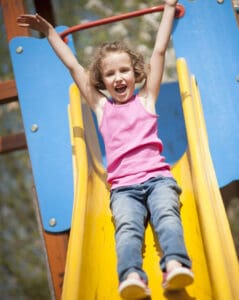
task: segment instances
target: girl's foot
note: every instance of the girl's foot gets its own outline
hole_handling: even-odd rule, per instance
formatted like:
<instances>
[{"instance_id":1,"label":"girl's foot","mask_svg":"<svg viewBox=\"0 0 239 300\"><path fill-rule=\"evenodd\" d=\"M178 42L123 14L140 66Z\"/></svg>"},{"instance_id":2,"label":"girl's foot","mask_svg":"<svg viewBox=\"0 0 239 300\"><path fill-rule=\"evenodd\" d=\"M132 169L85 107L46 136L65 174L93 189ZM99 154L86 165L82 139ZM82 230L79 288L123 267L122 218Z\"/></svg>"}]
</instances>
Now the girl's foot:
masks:
<instances>
[{"instance_id":1,"label":"girl's foot","mask_svg":"<svg viewBox=\"0 0 239 300\"><path fill-rule=\"evenodd\" d=\"M176 261L172 261L167 264L167 270L163 275L163 280L162 285L165 290L171 291L176 290L180 290L184 288L192 283L194 279L194 276L192 272L189 268L184 267L179 263Z\"/></svg>"},{"instance_id":2,"label":"girl's foot","mask_svg":"<svg viewBox=\"0 0 239 300\"><path fill-rule=\"evenodd\" d=\"M128 275L127 279L121 282L119 286L119 292L120 296L124 299L131 300L146 299L144 298L150 297L150 291L147 285L140 277L137 272L133 272Z\"/></svg>"}]
</instances>

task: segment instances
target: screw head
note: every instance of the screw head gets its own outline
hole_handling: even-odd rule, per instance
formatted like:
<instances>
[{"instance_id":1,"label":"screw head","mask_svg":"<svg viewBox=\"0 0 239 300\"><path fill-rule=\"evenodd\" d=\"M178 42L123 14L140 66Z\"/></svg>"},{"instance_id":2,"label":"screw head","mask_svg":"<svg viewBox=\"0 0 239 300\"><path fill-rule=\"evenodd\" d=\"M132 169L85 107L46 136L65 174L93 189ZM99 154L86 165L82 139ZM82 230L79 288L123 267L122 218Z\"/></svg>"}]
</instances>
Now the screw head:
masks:
<instances>
[{"instance_id":1,"label":"screw head","mask_svg":"<svg viewBox=\"0 0 239 300\"><path fill-rule=\"evenodd\" d=\"M31 131L33 132L37 132L39 128L37 124L33 124L31 127Z\"/></svg>"},{"instance_id":2,"label":"screw head","mask_svg":"<svg viewBox=\"0 0 239 300\"><path fill-rule=\"evenodd\" d=\"M23 47L22 46L18 46L16 49L16 53L19 54L21 54L23 51Z\"/></svg>"},{"instance_id":3,"label":"screw head","mask_svg":"<svg viewBox=\"0 0 239 300\"><path fill-rule=\"evenodd\" d=\"M223 4L224 2L224 0L217 0L218 5L219 4Z\"/></svg>"},{"instance_id":4,"label":"screw head","mask_svg":"<svg viewBox=\"0 0 239 300\"><path fill-rule=\"evenodd\" d=\"M52 227L56 226L57 222L55 218L51 218L49 221L49 225Z\"/></svg>"}]
</instances>

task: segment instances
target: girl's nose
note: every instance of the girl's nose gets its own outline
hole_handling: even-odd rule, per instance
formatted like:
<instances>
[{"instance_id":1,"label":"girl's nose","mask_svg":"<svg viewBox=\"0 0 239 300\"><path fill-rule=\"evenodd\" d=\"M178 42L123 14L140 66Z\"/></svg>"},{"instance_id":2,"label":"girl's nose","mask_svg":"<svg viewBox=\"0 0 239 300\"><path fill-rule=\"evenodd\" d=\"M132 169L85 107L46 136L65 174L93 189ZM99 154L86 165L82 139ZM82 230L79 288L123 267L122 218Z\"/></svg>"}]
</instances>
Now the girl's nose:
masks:
<instances>
[{"instance_id":1,"label":"girl's nose","mask_svg":"<svg viewBox=\"0 0 239 300\"><path fill-rule=\"evenodd\" d=\"M115 81L118 82L122 80L121 74L117 72L115 75Z\"/></svg>"}]
</instances>

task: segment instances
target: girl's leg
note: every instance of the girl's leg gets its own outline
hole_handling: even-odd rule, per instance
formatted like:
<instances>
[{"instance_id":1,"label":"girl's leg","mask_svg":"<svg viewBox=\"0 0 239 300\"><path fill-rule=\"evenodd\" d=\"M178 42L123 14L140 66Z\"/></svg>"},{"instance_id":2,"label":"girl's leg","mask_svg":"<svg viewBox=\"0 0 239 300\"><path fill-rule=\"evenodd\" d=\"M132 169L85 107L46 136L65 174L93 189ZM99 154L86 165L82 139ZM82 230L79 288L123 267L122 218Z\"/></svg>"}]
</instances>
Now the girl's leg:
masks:
<instances>
[{"instance_id":1,"label":"girl's leg","mask_svg":"<svg viewBox=\"0 0 239 300\"><path fill-rule=\"evenodd\" d=\"M111 192L111 203L110 203L115 225L115 235L118 265L118 271L119 281L121 282L126 279L128 275L136 272L143 281L147 282L147 277L145 273L142 269L142 246L144 238L145 225L147 217L147 210L143 198L143 192L139 189L126 187L128 188L120 188L116 189Z\"/></svg>"},{"instance_id":2,"label":"girl's leg","mask_svg":"<svg viewBox=\"0 0 239 300\"><path fill-rule=\"evenodd\" d=\"M158 238L163 254L160 263L161 268L164 272L167 271L167 264L170 265L172 261L176 262L191 269L191 262L188 256L185 246L182 226L180 216L180 206L179 197L181 190L173 178L161 177L157 177L150 181L148 187L149 189L148 206L150 213L150 219Z\"/></svg>"}]
</instances>

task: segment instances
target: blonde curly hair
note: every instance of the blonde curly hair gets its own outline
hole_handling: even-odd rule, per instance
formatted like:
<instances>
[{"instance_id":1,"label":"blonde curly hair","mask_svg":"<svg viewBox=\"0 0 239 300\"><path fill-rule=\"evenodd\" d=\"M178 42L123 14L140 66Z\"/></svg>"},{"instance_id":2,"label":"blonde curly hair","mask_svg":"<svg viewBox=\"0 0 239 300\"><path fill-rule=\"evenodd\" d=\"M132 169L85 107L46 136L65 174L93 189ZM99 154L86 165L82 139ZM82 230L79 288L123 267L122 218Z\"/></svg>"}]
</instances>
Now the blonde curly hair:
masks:
<instances>
[{"instance_id":1,"label":"blonde curly hair","mask_svg":"<svg viewBox=\"0 0 239 300\"><path fill-rule=\"evenodd\" d=\"M116 41L108 43L104 43L97 47L94 53L93 60L89 68L90 80L93 86L98 90L102 90L106 89L105 85L102 78L101 61L106 57L108 53L113 52L125 52L130 56L132 64L134 71L135 79L136 83L141 83L147 76L145 68L145 64L144 59L142 55L130 49L126 44L121 41Z\"/></svg>"}]
</instances>

